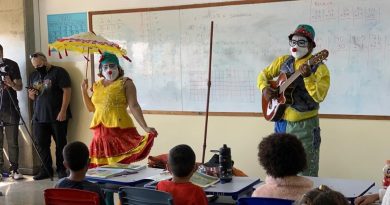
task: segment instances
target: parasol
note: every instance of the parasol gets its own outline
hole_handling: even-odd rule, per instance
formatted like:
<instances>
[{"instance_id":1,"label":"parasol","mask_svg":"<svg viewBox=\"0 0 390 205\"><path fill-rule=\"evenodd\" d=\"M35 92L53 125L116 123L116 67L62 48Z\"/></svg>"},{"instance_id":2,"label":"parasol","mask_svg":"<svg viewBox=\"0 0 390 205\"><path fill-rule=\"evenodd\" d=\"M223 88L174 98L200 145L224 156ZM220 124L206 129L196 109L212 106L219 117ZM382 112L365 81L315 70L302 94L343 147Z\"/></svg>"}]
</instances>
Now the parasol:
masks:
<instances>
[{"instance_id":1,"label":"parasol","mask_svg":"<svg viewBox=\"0 0 390 205\"><path fill-rule=\"evenodd\" d=\"M73 51L78 52L83 54L85 59L87 60L86 75L87 76L89 57L88 59L89 54L95 54L99 53L101 54L105 52L109 52L122 57L131 62L130 58L126 56L127 52L117 44L108 40L103 37L92 32L85 32L77 34L68 37L60 38L56 41L50 44L49 45L49 57L51 54L51 49L54 49L58 51L59 58L62 59L62 55L61 52L64 52L67 57L68 55L68 51Z\"/></svg>"}]
</instances>

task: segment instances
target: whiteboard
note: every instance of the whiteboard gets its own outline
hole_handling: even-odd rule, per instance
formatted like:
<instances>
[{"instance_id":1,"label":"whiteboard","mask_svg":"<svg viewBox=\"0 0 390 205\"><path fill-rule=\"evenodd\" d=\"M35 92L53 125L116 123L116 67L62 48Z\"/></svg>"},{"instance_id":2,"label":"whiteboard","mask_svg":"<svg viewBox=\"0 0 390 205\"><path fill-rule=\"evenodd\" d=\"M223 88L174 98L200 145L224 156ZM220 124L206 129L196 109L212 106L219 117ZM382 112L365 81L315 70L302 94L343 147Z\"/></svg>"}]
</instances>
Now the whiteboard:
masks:
<instances>
[{"instance_id":1,"label":"whiteboard","mask_svg":"<svg viewBox=\"0 0 390 205\"><path fill-rule=\"evenodd\" d=\"M206 106L210 26L210 22L214 20L214 34L210 106L210 112L238 112L261 113L260 93L256 87L256 78L259 72L273 61L277 56L289 54L288 36L300 23L312 24L316 32L315 39L317 46L314 52L327 48L330 54L326 63L331 73L331 86L326 99L321 105L320 113L325 114L390 116L390 109L387 105L390 100L390 81L386 79L390 76L390 11L390 0L303 0L301 1L291 1L196 8L189 8L134 12L129 11L115 12L90 12L93 31L125 47L132 62L120 61L127 75L133 79L137 87L139 102L144 110L177 111L205 111Z\"/></svg>"}]
</instances>

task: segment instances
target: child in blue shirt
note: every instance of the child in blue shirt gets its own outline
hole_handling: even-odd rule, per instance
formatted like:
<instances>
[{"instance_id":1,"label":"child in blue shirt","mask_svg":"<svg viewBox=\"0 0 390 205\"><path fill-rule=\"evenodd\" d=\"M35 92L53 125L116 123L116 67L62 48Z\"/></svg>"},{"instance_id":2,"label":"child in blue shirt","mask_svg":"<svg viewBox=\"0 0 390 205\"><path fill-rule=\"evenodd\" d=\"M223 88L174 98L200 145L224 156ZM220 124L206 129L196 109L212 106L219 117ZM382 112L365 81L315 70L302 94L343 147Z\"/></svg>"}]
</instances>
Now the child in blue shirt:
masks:
<instances>
[{"instance_id":1,"label":"child in blue shirt","mask_svg":"<svg viewBox=\"0 0 390 205\"><path fill-rule=\"evenodd\" d=\"M67 188L84 190L98 193L100 198L100 205L105 205L104 195L101 189L98 185L91 182L85 180L85 176L88 169L89 161L89 154L88 147L84 143L77 141L70 143L64 147L63 151L64 165L70 172L70 176L61 179L56 183L55 188Z\"/></svg>"}]
</instances>

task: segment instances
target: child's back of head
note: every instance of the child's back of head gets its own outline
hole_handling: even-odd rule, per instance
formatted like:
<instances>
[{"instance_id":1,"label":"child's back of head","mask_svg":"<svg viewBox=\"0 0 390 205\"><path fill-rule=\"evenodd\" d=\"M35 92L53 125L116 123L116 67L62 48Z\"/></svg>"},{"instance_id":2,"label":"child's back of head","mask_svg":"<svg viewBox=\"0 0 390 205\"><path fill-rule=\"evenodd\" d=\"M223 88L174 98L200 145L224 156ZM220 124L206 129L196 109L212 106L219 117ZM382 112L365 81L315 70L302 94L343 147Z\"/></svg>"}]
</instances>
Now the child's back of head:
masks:
<instances>
[{"instance_id":1,"label":"child's back of head","mask_svg":"<svg viewBox=\"0 0 390 205\"><path fill-rule=\"evenodd\" d=\"M190 146L183 144L174 147L169 151L168 162L167 167L173 176L172 180L166 180L160 181L157 185L156 189L167 192L171 194L173 198L174 204L188 204L207 205L208 203L204 190L200 187L195 185L190 182L190 179L196 168L195 161L196 157L194 152Z\"/></svg>"},{"instance_id":2,"label":"child's back of head","mask_svg":"<svg viewBox=\"0 0 390 205\"><path fill-rule=\"evenodd\" d=\"M295 205L349 205L349 203L345 197L344 196L344 195L339 192L335 191L324 185L321 185L320 187L313 189L305 194L303 195L301 199L295 202Z\"/></svg>"},{"instance_id":3,"label":"child's back of head","mask_svg":"<svg viewBox=\"0 0 390 205\"><path fill-rule=\"evenodd\" d=\"M187 177L191 176L194 170L196 157L194 152L190 146L183 144L174 147L170 150L168 160L168 165L171 173L176 177Z\"/></svg>"},{"instance_id":4,"label":"child's back of head","mask_svg":"<svg viewBox=\"0 0 390 205\"><path fill-rule=\"evenodd\" d=\"M72 171L79 171L85 169L86 172L88 166L89 160L89 152L88 148L84 143L77 141L68 144L64 147L63 151L64 163L65 163L67 168L68 168Z\"/></svg>"},{"instance_id":5,"label":"child's back of head","mask_svg":"<svg viewBox=\"0 0 390 205\"><path fill-rule=\"evenodd\" d=\"M264 168L267 174L275 178L279 178L283 177L296 175L300 172L304 170L307 166L306 155L304 148L301 142L295 135L284 133L275 133L263 138L258 147L258 158L260 163Z\"/></svg>"}]
</instances>

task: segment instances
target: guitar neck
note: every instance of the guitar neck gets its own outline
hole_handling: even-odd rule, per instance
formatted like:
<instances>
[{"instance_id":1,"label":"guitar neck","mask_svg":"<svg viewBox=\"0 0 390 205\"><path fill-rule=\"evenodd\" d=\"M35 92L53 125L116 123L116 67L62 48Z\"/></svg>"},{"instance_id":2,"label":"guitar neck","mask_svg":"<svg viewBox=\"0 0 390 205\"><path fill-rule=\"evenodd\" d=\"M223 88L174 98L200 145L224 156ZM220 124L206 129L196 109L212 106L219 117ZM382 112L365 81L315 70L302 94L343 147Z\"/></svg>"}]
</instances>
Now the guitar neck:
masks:
<instances>
[{"instance_id":1,"label":"guitar neck","mask_svg":"<svg viewBox=\"0 0 390 205\"><path fill-rule=\"evenodd\" d=\"M282 93L301 75L301 72L298 70L294 72L281 86L280 84L279 93L280 94Z\"/></svg>"},{"instance_id":2,"label":"guitar neck","mask_svg":"<svg viewBox=\"0 0 390 205\"><path fill-rule=\"evenodd\" d=\"M327 58L329 54L329 52L325 49L317 53L310 58L307 63L308 66L312 66L317 64L321 62ZM279 87L279 94L283 93L301 74L300 70L298 70L296 71Z\"/></svg>"}]
</instances>

